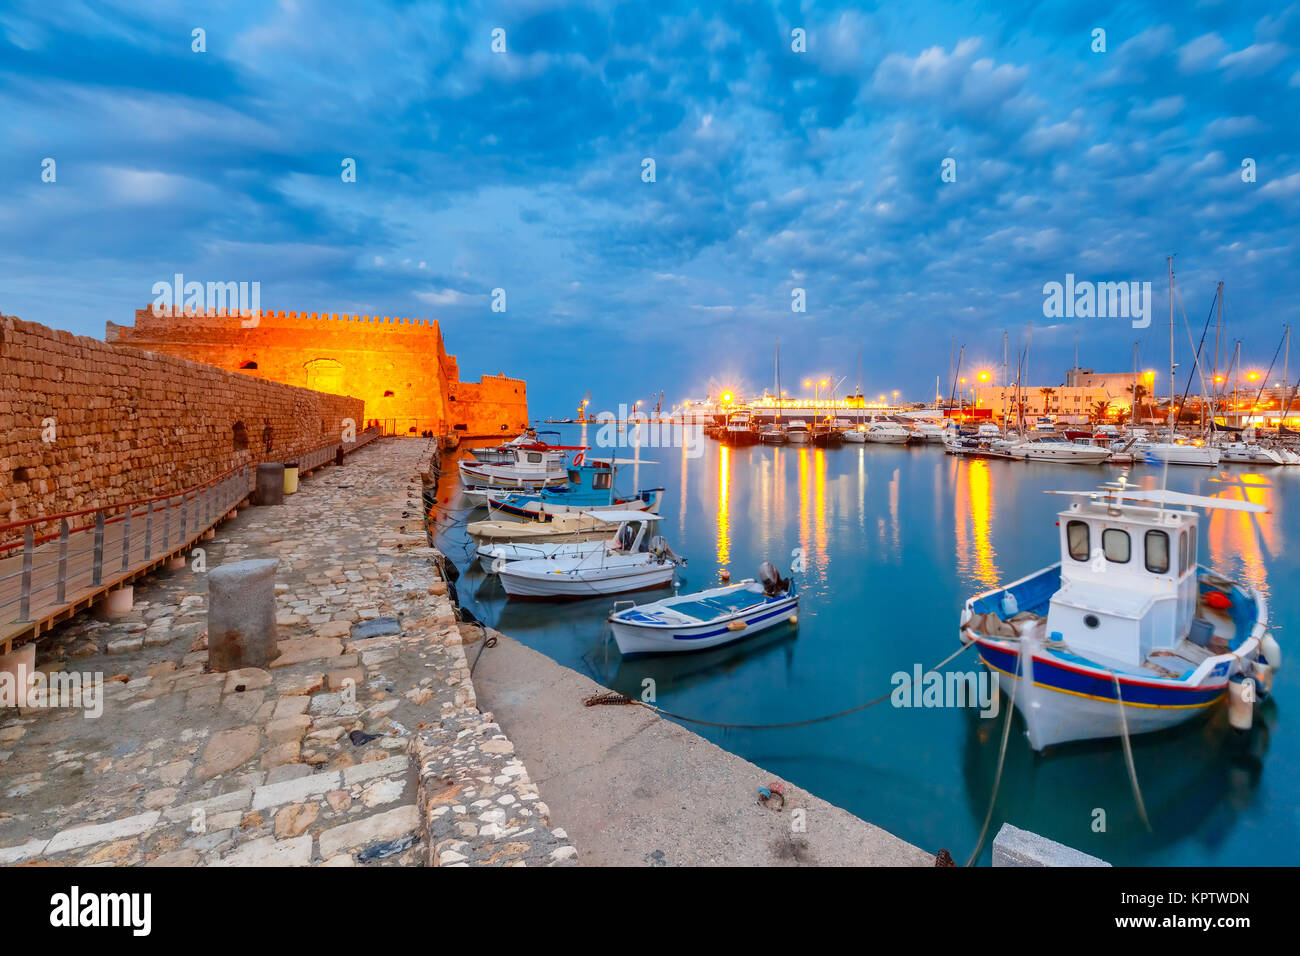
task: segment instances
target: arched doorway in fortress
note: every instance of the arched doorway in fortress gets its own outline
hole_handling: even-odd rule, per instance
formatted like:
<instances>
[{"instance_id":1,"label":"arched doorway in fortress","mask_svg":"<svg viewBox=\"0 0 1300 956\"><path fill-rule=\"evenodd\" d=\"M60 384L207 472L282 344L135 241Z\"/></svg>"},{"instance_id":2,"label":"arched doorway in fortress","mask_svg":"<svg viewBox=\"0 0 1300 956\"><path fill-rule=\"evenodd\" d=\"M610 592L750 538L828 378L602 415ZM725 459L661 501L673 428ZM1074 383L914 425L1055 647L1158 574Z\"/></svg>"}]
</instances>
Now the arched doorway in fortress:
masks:
<instances>
[{"instance_id":1,"label":"arched doorway in fortress","mask_svg":"<svg viewBox=\"0 0 1300 956\"><path fill-rule=\"evenodd\" d=\"M345 394L345 368L342 363L332 359L320 358L307 362L304 366L306 373L306 387L313 390L334 394Z\"/></svg>"}]
</instances>

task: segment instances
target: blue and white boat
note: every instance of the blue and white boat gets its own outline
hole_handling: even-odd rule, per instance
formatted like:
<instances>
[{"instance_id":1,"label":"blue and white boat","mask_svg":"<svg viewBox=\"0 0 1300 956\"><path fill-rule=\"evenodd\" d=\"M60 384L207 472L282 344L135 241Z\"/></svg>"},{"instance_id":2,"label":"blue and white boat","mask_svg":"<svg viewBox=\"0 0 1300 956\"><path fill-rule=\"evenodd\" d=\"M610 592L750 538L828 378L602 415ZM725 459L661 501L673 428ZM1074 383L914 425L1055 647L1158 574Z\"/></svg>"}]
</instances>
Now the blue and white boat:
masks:
<instances>
[{"instance_id":1,"label":"blue and white boat","mask_svg":"<svg viewBox=\"0 0 1300 956\"><path fill-rule=\"evenodd\" d=\"M646 604L619 607L626 602L617 602L608 619L621 654L676 652L702 650L741 639L783 623L797 623L798 598L795 584L782 578L770 562L764 562L759 569L760 580L747 579L736 584L668 598Z\"/></svg>"},{"instance_id":2,"label":"blue and white boat","mask_svg":"<svg viewBox=\"0 0 1300 956\"><path fill-rule=\"evenodd\" d=\"M489 495L486 504L493 517L523 521L550 521L558 514L591 514L603 511L645 511L652 514L658 514L663 492L663 487L639 490L634 495L624 495L617 490L614 484L619 465L635 463L630 459L601 459L577 462L567 470L564 488L543 489L530 494L522 493ZM641 461L636 463L647 464L651 462Z\"/></svg>"},{"instance_id":3,"label":"blue and white boat","mask_svg":"<svg viewBox=\"0 0 1300 956\"><path fill-rule=\"evenodd\" d=\"M962 642L974 642L982 661L1002 678L1004 691L1011 693L1025 720L1030 745L1035 751L1064 742L1159 731L1195 718L1228 698L1230 722L1238 729L1249 728L1252 702L1269 690L1281 651L1268 629L1267 607L1261 593L1197 565L1198 508L1264 513L1267 508L1246 501L1131 488L1124 478L1095 492L1053 491L1073 499L1058 516L1062 560L1008 585L970 598L961 614L960 631Z\"/></svg>"}]
</instances>

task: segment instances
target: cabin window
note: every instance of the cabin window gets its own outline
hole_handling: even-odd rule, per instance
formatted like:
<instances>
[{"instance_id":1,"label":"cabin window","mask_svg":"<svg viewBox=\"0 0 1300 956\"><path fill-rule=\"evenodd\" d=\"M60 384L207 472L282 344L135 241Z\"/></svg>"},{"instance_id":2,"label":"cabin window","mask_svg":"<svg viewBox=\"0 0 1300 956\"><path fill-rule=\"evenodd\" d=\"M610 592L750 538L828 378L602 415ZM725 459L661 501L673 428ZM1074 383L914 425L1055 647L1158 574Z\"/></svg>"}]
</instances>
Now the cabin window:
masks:
<instances>
[{"instance_id":1,"label":"cabin window","mask_svg":"<svg viewBox=\"0 0 1300 956\"><path fill-rule=\"evenodd\" d=\"M1189 569L1194 571L1197 565L1197 537L1193 534L1189 536Z\"/></svg>"},{"instance_id":2,"label":"cabin window","mask_svg":"<svg viewBox=\"0 0 1300 956\"><path fill-rule=\"evenodd\" d=\"M1147 531L1145 537L1145 566L1148 571L1155 574L1164 574L1169 571L1170 563L1170 544L1168 536L1164 531Z\"/></svg>"},{"instance_id":3,"label":"cabin window","mask_svg":"<svg viewBox=\"0 0 1300 956\"><path fill-rule=\"evenodd\" d=\"M1082 521L1070 521L1067 525L1067 543L1070 556L1075 561L1084 562L1088 560L1090 555L1090 532L1088 524Z\"/></svg>"},{"instance_id":4,"label":"cabin window","mask_svg":"<svg viewBox=\"0 0 1300 956\"><path fill-rule=\"evenodd\" d=\"M572 484L581 484L581 478L579 470L575 468L570 468L567 470L568 476L568 481Z\"/></svg>"},{"instance_id":5,"label":"cabin window","mask_svg":"<svg viewBox=\"0 0 1300 956\"><path fill-rule=\"evenodd\" d=\"M526 454L528 463L541 463L543 459L541 453L535 452L530 452Z\"/></svg>"},{"instance_id":6,"label":"cabin window","mask_svg":"<svg viewBox=\"0 0 1300 956\"><path fill-rule=\"evenodd\" d=\"M1186 573L1188 566L1188 538L1186 530L1180 532L1179 543L1179 574L1180 576Z\"/></svg>"},{"instance_id":7,"label":"cabin window","mask_svg":"<svg viewBox=\"0 0 1300 956\"><path fill-rule=\"evenodd\" d=\"M610 472L600 472L593 475L592 484L592 488L596 490L607 490L611 488L612 482L612 477Z\"/></svg>"},{"instance_id":8,"label":"cabin window","mask_svg":"<svg viewBox=\"0 0 1300 956\"><path fill-rule=\"evenodd\" d=\"M1131 557L1131 542L1129 534L1125 530L1111 528L1104 531L1102 541L1104 553L1107 560L1114 563L1128 563Z\"/></svg>"}]
</instances>

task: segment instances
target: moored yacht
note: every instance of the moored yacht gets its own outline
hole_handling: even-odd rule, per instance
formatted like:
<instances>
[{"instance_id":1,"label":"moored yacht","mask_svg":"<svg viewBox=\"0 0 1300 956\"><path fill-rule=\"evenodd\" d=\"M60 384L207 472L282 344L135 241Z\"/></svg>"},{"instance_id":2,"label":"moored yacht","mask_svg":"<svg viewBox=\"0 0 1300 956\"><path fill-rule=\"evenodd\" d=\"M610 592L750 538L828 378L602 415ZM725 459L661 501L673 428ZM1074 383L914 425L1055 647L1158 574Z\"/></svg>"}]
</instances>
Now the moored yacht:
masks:
<instances>
[{"instance_id":1,"label":"moored yacht","mask_svg":"<svg viewBox=\"0 0 1300 956\"><path fill-rule=\"evenodd\" d=\"M1039 435L1027 441L1014 444L1008 449L1013 456L1027 460L1060 462L1082 464L1098 464L1106 461L1111 457L1109 449L1086 443L1072 442L1063 436L1055 435Z\"/></svg>"}]
</instances>

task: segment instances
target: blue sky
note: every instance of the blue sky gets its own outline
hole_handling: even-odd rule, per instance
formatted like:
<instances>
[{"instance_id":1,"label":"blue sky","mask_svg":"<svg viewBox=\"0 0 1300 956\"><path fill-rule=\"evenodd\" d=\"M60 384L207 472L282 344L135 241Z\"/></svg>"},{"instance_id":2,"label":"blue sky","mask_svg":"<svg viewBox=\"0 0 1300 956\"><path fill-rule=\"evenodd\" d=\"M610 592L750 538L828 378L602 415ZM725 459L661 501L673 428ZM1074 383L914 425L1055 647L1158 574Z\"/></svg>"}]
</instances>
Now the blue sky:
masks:
<instances>
[{"instance_id":1,"label":"blue sky","mask_svg":"<svg viewBox=\"0 0 1300 956\"><path fill-rule=\"evenodd\" d=\"M1292 378L1300 371L1297 230L1300 196L1300 5L1250 3L681 3L553 4L520 0L496 4L155 3L5 3L0 19L0 311L101 338L106 320L127 322L176 271L201 281L260 281L263 308L438 318L467 378L498 370L528 378L533 414L569 413L589 388L599 409L666 391L668 405L722 382L751 393L771 384L773 340L781 338L784 386L817 374L856 385L861 348L864 390L928 397L948 370L951 339L967 346L970 366L1000 366L1003 329L1015 344L1033 322L1030 378L1059 385L1077 339L1083 366L1127 369L1137 340L1147 367L1168 364L1164 256L1174 252L1182 305L1198 338L1218 279L1226 281L1225 340L1243 339L1246 365L1266 369L1286 322L1298 323ZM1122 318L1045 319L1042 286L1070 274L1092 281L1153 281L1155 323L1140 332ZM506 313L491 312L492 289L506 290ZM341 161L356 159L357 182L342 182ZM805 289L807 312L791 312L793 289ZM192 29L206 31L206 53L192 52ZM40 179L45 157L57 161L55 183ZM944 159L956 160L956 182L941 181ZM793 29L805 30L807 52L792 51ZM1187 332L1178 328L1184 370L1190 368ZM1092 52L1094 29L1105 29L1106 52ZM1242 160L1255 161L1256 181L1242 182ZM643 182L643 159L655 160L655 182ZM505 31L506 53L491 49L496 28Z\"/></svg>"}]
</instances>

